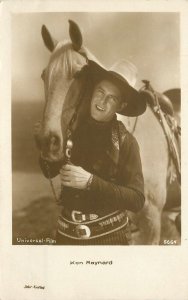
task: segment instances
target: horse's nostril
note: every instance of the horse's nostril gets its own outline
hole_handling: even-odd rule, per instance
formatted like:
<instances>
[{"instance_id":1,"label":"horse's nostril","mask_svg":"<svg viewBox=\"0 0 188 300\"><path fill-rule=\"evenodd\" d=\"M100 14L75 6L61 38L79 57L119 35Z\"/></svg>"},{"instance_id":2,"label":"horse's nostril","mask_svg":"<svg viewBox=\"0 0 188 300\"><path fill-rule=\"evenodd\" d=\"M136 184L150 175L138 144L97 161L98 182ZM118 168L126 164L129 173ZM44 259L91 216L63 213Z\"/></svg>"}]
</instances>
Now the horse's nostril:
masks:
<instances>
[{"instance_id":1,"label":"horse's nostril","mask_svg":"<svg viewBox=\"0 0 188 300\"><path fill-rule=\"evenodd\" d=\"M51 138L51 142L53 145L57 145L58 143L58 138L57 137L53 137Z\"/></svg>"},{"instance_id":2,"label":"horse's nostril","mask_svg":"<svg viewBox=\"0 0 188 300\"><path fill-rule=\"evenodd\" d=\"M50 146L52 151L56 151L59 150L60 144L60 139L57 135L53 135L50 140Z\"/></svg>"}]
</instances>

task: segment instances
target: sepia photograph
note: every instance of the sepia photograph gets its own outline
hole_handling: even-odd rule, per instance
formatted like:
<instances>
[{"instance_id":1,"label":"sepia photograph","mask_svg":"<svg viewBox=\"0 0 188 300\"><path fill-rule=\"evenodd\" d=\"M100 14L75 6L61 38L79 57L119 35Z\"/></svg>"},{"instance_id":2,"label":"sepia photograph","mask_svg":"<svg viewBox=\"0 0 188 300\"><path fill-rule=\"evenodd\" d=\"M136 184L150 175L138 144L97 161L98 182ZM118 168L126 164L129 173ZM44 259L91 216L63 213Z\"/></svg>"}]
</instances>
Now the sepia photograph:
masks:
<instances>
[{"instance_id":1,"label":"sepia photograph","mask_svg":"<svg viewBox=\"0 0 188 300\"><path fill-rule=\"evenodd\" d=\"M12 16L12 165L13 245L22 245L181 245L181 170L180 166L181 128L180 104L181 100L180 71L180 13L140 13L129 12L107 13L73 13L62 13L16 14Z\"/></svg>"}]
</instances>

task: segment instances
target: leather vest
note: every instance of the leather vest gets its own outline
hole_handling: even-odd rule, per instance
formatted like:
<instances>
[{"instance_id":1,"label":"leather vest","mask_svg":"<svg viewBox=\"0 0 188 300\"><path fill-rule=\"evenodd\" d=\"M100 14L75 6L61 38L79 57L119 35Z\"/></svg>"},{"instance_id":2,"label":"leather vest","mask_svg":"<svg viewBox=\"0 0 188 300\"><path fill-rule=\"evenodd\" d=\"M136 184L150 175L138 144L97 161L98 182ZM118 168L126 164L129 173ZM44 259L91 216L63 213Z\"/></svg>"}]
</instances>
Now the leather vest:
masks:
<instances>
[{"instance_id":1,"label":"leather vest","mask_svg":"<svg viewBox=\"0 0 188 300\"><path fill-rule=\"evenodd\" d=\"M119 161L121 146L124 142L128 132L122 122L115 120L112 126L111 142L109 147L105 150L101 157L98 157L94 163L90 167L89 173L90 172L108 181L114 183L118 183L118 177ZM95 211L101 211L104 215L112 212L110 207L106 208L106 207L101 208L101 206L96 207L95 199L87 192L81 190L65 188L63 190L62 198L64 207L66 207L71 210L76 210L88 212L92 212L95 207ZM88 202L88 196L91 199Z\"/></svg>"},{"instance_id":2,"label":"leather vest","mask_svg":"<svg viewBox=\"0 0 188 300\"><path fill-rule=\"evenodd\" d=\"M117 174L119 163L120 150L123 143L128 133L127 129L125 127L121 121L119 121L115 120L112 127L111 142L111 146L106 150L106 154L108 159L108 163L107 161L97 160L93 166L93 169L97 175L102 176L104 179L109 180L112 182L116 182Z\"/></svg>"}]
</instances>

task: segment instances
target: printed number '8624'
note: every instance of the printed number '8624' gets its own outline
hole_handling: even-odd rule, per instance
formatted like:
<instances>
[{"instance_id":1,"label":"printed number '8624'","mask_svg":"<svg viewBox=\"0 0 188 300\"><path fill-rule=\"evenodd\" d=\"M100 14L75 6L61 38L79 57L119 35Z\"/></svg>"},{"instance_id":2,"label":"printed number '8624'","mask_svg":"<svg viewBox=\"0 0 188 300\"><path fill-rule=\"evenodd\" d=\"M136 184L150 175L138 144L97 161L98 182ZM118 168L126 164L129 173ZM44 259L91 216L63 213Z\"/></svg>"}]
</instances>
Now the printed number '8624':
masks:
<instances>
[{"instance_id":1,"label":"printed number '8624'","mask_svg":"<svg viewBox=\"0 0 188 300\"><path fill-rule=\"evenodd\" d=\"M177 241L175 240L164 240L164 244L167 245L172 245L177 244Z\"/></svg>"}]
</instances>

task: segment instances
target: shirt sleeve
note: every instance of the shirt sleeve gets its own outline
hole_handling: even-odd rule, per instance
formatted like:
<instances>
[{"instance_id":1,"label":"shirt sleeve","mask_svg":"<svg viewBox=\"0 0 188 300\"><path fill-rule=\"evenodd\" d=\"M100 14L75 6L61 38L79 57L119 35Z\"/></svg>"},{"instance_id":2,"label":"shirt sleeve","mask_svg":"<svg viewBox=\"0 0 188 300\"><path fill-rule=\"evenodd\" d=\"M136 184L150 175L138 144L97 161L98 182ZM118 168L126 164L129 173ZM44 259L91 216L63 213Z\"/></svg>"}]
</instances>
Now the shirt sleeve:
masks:
<instances>
[{"instance_id":1,"label":"shirt sleeve","mask_svg":"<svg viewBox=\"0 0 188 300\"><path fill-rule=\"evenodd\" d=\"M142 172L142 168L140 156L139 147L137 142L135 138L131 135L131 141L130 145L125 142L123 143L122 148L120 152L119 167L119 173L117 181L118 183L109 182L95 175L94 174L90 189L94 194L97 201L105 201L105 205L109 205L116 210L121 209L126 209L131 211L136 212L140 211L143 207L145 201L144 192L144 181Z\"/></svg>"}]
</instances>

